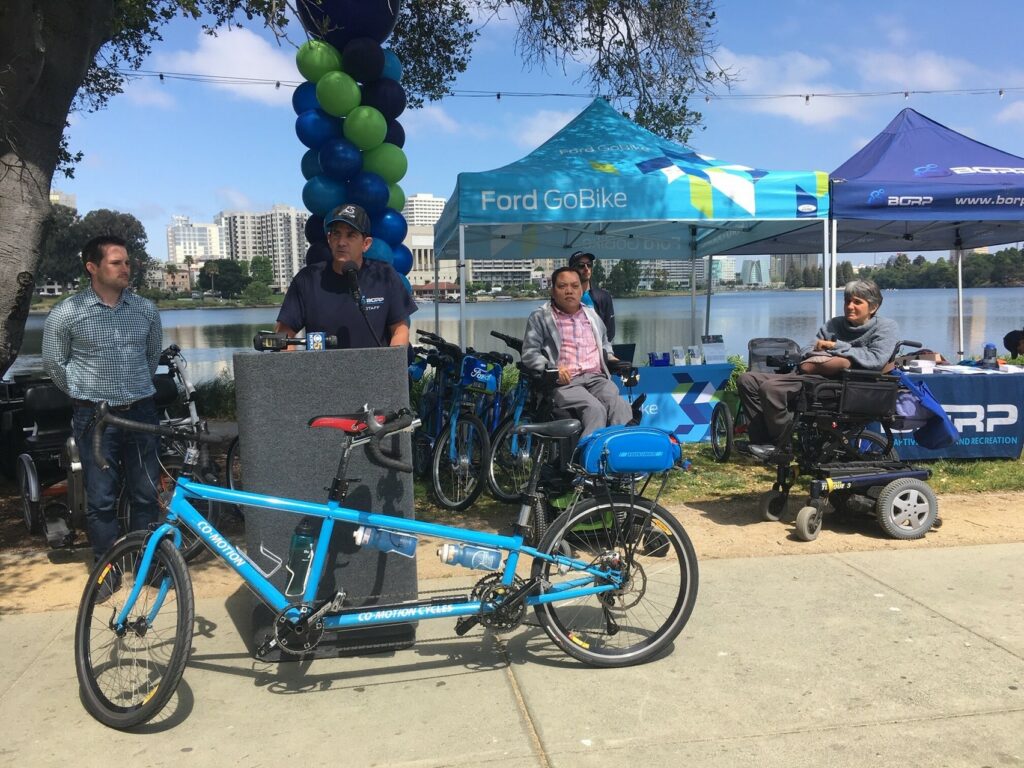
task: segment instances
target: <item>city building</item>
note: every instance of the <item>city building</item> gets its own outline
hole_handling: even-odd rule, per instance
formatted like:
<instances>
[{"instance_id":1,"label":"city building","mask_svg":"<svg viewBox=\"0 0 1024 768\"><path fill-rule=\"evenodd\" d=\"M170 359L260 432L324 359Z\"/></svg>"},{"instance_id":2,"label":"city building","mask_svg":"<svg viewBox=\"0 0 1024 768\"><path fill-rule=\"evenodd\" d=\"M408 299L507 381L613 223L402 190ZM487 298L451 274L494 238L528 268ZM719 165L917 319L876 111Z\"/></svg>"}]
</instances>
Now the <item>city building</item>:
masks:
<instances>
[{"instance_id":1,"label":"city building","mask_svg":"<svg viewBox=\"0 0 1024 768\"><path fill-rule=\"evenodd\" d=\"M433 196L432 194L418 193L407 198L402 214L409 226L425 226L434 227L442 214L446 199Z\"/></svg>"},{"instance_id":2,"label":"city building","mask_svg":"<svg viewBox=\"0 0 1024 768\"><path fill-rule=\"evenodd\" d=\"M410 225L408 233L404 241L404 245L409 248L413 256L413 265L407 276L414 288L425 285L434 283L434 225ZM457 261L453 260L440 261L438 277L440 283L458 283Z\"/></svg>"},{"instance_id":3,"label":"city building","mask_svg":"<svg viewBox=\"0 0 1024 768\"><path fill-rule=\"evenodd\" d=\"M817 254L772 254L770 258L769 271L769 280L774 283L785 282L786 276L791 266L795 267L798 272L802 272L805 267L817 267L821 256Z\"/></svg>"},{"instance_id":4,"label":"city building","mask_svg":"<svg viewBox=\"0 0 1024 768\"><path fill-rule=\"evenodd\" d=\"M73 194L66 193L52 188L49 194L49 202L54 205L60 205L77 210L77 197Z\"/></svg>"},{"instance_id":5,"label":"city building","mask_svg":"<svg viewBox=\"0 0 1024 768\"><path fill-rule=\"evenodd\" d=\"M226 250L223 246L223 233L218 224L193 222L188 216L173 216L171 225L167 227L167 262L183 266L187 257L191 257L193 268L198 269L201 264L208 260L227 258Z\"/></svg>"},{"instance_id":6,"label":"city building","mask_svg":"<svg viewBox=\"0 0 1024 768\"><path fill-rule=\"evenodd\" d=\"M256 255L270 259L274 279L271 289L285 291L295 274L305 265L305 254L308 247L305 237L305 225L310 213L288 205L276 204L269 211L260 213L234 211L218 213L214 220L224 234L226 244L224 257L249 263Z\"/></svg>"},{"instance_id":7,"label":"city building","mask_svg":"<svg viewBox=\"0 0 1024 768\"><path fill-rule=\"evenodd\" d=\"M740 281L744 286L759 285L764 282L762 271L761 263L759 259L744 259L741 268Z\"/></svg>"}]
</instances>

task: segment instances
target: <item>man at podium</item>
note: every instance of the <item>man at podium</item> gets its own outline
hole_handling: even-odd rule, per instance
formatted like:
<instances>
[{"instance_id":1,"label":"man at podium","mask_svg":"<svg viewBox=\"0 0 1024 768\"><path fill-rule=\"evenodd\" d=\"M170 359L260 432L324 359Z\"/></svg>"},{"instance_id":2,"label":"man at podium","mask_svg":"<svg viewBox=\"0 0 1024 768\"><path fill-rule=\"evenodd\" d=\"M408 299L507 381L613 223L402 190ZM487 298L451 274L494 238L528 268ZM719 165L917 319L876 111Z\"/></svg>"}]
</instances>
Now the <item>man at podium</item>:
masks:
<instances>
[{"instance_id":1,"label":"man at podium","mask_svg":"<svg viewBox=\"0 0 1024 768\"><path fill-rule=\"evenodd\" d=\"M325 230L332 257L331 261L312 264L301 269L292 280L278 315L275 332L294 337L299 329L336 336L338 349L409 345L409 316L418 308L391 264L363 257L372 243L370 220L364 209L358 205L346 203L334 209L325 219Z\"/></svg>"}]
</instances>

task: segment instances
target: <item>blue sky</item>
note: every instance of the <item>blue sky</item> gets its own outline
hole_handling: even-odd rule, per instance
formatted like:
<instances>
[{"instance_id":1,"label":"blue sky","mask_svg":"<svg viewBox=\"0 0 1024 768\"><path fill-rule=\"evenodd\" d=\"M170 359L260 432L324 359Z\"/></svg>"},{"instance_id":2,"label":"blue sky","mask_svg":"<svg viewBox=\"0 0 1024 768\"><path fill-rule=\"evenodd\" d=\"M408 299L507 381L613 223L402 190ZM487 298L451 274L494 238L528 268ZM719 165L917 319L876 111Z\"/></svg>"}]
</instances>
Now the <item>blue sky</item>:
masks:
<instances>
[{"instance_id":1,"label":"blue sky","mask_svg":"<svg viewBox=\"0 0 1024 768\"><path fill-rule=\"evenodd\" d=\"M694 103L704 115L704 127L694 131L689 143L700 152L734 162L765 168L833 170L862 146L907 105L972 138L1024 156L1024 62L1020 57L1020 31L1024 26L1024 5L1018 0L982 0L973 4L894 0L884 4L826 0L765 3L761 0L719 2L716 59L737 76L732 92ZM279 202L302 207L299 162L305 149L295 136L290 88L251 84L228 86L140 77L99 113L72 116L71 147L86 154L73 179L54 178L54 187L76 195L80 213L106 207L135 214L146 226L152 257L166 259L165 228L174 214L208 222L221 210L264 210ZM470 68L454 86L462 90L554 92L581 96L470 98L455 96L403 114L409 170L401 185L408 195L423 192L448 197L459 173L497 168L530 152L590 103L585 81L575 82L581 67L565 73L525 69L514 50L514 24L491 21L477 45ZM144 70L298 81L293 47L306 39L298 23L291 25L283 45L257 26L206 37L197 23L182 20L167 26ZM803 98L802 94L864 94L892 92L896 95ZM744 98L783 95L798 94L787 98Z\"/></svg>"}]
</instances>

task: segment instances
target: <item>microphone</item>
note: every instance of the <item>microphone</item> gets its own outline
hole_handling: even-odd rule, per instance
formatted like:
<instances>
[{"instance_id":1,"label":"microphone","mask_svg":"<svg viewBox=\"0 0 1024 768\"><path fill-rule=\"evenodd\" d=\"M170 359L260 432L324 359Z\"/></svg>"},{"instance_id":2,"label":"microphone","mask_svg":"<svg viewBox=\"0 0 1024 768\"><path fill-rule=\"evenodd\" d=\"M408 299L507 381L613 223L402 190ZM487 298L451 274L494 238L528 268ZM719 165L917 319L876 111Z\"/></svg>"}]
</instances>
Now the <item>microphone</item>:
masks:
<instances>
[{"instance_id":1,"label":"microphone","mask_svg":"<svg viewBox=\"0 0 1024 768\"><path fill-rule=\"evenodd\" d=\"M381 339L372 325L366 313L366 303L359 286L358 281L358 268L351 262L347 261L342 263L341 272L342 277L347 281L348 285L349 294L356 304L371 335L375 342L377 347L383 346Z\"/></svg>"}]
</instances>

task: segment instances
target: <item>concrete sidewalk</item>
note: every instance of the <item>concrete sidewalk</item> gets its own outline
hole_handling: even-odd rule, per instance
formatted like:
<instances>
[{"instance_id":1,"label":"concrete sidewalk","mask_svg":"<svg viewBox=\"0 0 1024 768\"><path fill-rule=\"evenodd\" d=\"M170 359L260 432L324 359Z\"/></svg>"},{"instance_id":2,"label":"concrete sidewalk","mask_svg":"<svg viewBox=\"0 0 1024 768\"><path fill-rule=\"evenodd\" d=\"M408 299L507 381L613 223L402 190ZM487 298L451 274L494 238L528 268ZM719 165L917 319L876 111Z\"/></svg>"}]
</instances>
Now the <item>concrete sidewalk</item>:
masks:
<instances>
[{"instance_id":1,"label":"concrete sidewalk","mask_svg":"<svg viewBox=\"0 0 1024 768\"><path fill-rule=\"evenodd\" d=\"M589 669L560 654L539 628L527 626L499 639L476 630L465 638L452 638L453 620L420 622L416 647L392 654L276 665L250 659L232 617L250 600L242 591L226 599L198 601L194 650L181 685L160 719L131 734L109 730L89 718L78 699L72 647L75 615L71 612L13 615L0 619L6 651L0 659L0 765L104 767L125 758L144 766L414 765L419 766L704 766L1024 766L1024 543L975 547L709 561L701 564L701 586L695 613L669 655L646 665L618 670ZM423 589L452 586L447 580L420 584Z\"/></svg>"}]
</instances>

